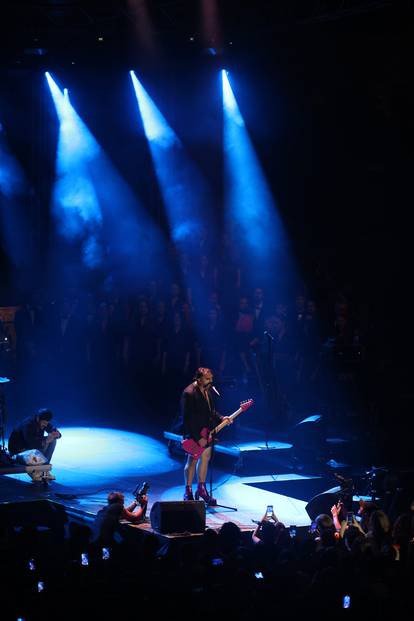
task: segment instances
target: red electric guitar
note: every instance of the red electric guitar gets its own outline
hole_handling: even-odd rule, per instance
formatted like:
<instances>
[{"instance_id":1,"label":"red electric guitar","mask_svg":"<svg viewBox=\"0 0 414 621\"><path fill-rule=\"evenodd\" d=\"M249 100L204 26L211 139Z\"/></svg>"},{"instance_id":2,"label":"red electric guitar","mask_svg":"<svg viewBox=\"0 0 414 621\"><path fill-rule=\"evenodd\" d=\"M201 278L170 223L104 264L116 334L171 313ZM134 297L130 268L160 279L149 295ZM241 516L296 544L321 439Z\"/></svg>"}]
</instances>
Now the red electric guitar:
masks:
<instances>
[{"instance_id":1,"label":"red electric guitar","mask_svg":"<svg viewBox=\"0 0 414 621\"><path fill-rule=\"evenodd\" d=\"M201 430L201 437L208 439L208 444L204 447L200 446L194 439L186 439L182 440L182 447L187 453L191 454L194 459L198 459L206 448L211 444L213 436L218 433L221 429L229 424L225 421L223 421L212 430L210 431L206 427ZM249 399L240 403L239 409L229 416L232 421L240 414L252 406L254 402L253 399Z\"/></svg>"}]
</instances>

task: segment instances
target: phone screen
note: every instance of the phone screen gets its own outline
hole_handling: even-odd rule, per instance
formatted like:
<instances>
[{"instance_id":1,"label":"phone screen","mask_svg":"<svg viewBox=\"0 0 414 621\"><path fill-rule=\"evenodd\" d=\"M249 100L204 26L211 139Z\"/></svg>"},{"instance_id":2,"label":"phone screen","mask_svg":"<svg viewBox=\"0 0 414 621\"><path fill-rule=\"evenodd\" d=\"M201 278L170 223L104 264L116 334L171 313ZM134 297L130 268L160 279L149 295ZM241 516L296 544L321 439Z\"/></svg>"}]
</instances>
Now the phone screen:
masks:
<instances>
[{"instance_id":1,"label":"phone screen","mask_svg":"<svg viewBox=\"0 0 414 621\"><path fill-rule=\"evenodd\" d=\"M83 566L87 566L89 564L88 555L89 554L83 553L82 552L81 559L81 563Z\"/></svg>"},{"instance_id":2,"label":"phone screen","mask_svg":"<svg viewBox=\"0 0 414 621\"><path fill-rule=\"evenodd\" d=\"M351 597L348 595L344 595L343 600L343 608L350 608L351 602Z\"/></svg>"},{"instance_id":3,"label":"phone screen","mask_svg":"<svg viewBox=\"0 0 414 621\"><path fill-rule=\"evenodd\" d=\"M354 515L353 512L348 512L347 515L347 523L348 525L352 525L353 523L353 519Z\"/></svg>"},{"instance_id":4,"label":"phone screen","mask_svg":"<svg viewBox=\"0 0 414 621\"><path fill-rule=\"evenodd\" d=\"M269 518L270 517L273 515L273 505L268 505L267 507L266 514Z\"/></svg>"},{"instance_id":5,"label":"phone screen","mask_svg":"<svg viewBox=\"0 0 414 621\"><path fill-rule=\"evenodd\" d=\"M294 538L296 535L296 527L295 525L291 525L290 527L289 525L289 533L291 538Z\"/></svg>"}]
</instances>

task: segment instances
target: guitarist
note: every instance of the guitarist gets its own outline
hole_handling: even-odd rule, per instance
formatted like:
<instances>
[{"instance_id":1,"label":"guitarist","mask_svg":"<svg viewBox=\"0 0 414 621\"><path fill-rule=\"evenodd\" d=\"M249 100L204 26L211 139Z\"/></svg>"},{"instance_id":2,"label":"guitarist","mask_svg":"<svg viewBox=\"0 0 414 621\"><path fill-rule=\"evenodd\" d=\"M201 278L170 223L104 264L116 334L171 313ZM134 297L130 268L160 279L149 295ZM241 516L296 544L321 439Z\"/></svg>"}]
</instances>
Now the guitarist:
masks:
<instances>
[{"instance_id":1,"label":"guitarist","mask_svg":"<svg viewBox=\"0 0 414 621\"><path fill-rule=\"evenodd\" d=\"M192 484L197 467L198 485L195 495L195 500L203 499L208 505L214 505L218 502L208 494L205 483L212 449L208 441L208 437L204 437L206 429L211 430L221 422L232 423L230 418L221 416L216 412L213 394L213 374L210 368L199 367L196 372L192 383L183 390L181 402L183 425L183 437L192 439L205 449L198 459L189 454L184 469L185 487L184 500L194 500L192 489Z\"/></svg>"}]
</instances>

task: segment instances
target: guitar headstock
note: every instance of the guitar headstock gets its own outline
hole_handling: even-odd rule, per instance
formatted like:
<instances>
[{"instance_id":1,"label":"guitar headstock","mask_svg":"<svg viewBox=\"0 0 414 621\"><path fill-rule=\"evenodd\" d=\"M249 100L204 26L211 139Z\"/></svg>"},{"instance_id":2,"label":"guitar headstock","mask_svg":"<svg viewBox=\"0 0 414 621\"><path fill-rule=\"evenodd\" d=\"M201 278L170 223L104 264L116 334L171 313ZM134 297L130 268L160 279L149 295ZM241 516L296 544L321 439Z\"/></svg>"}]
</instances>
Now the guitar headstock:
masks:
<instances>
[{"instance_id":1,"label":"guitar headstock","mask_svg":"<svg viewBox=\"0 0 414 621\"><path fill-rule=\"evenodd\" d=\"M245 411L253 405L254 401L253 399L247 399L249 400L245 400L240 403L240 407L243 412Z\"/></svg>"}]
</instances>

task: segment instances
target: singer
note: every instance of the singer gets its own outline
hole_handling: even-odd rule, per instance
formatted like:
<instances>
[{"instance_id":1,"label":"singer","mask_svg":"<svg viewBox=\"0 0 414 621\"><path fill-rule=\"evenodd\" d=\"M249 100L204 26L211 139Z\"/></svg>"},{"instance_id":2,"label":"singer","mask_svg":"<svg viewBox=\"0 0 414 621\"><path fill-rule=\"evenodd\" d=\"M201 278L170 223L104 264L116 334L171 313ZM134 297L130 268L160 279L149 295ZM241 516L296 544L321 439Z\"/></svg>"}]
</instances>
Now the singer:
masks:
<instances>
[{"instance_id":1,"label":"singer","mask_svg":"<svg viewBox=\"0 0 414 621\"><path fill-rule=\"evenodd\" d=\"M231 423L230 417L220 417L215 406L214 395L220 396L218 391L213 385L213 374L210 368L199 367L194 376L194 381L183 390L181 401L183 424L183 437L192 439L203 447L207 447L208 441L201 433L202 429L207 428L211 430L221 422ZM207 504L212 505L216 504L216 500L209 495L205 484L207 475L208 466L211 456L212 446L208 446L198 460L189 454L184 469L185 489L184 500L194 500L192 489L193 480L197 469L198 486L195 495L195 500L203 499Z\"/></svg>"}]
</instances>

